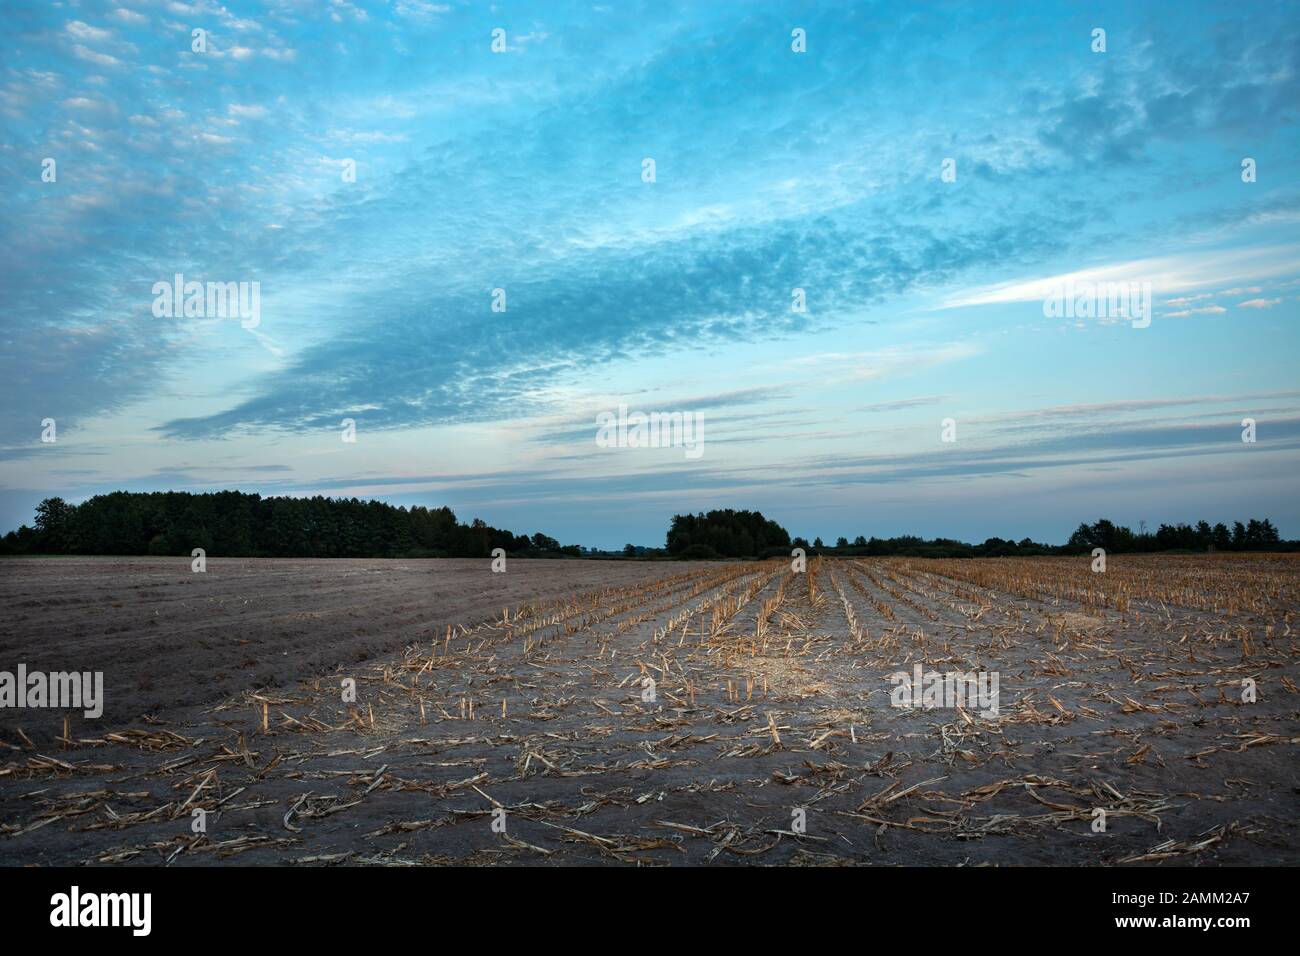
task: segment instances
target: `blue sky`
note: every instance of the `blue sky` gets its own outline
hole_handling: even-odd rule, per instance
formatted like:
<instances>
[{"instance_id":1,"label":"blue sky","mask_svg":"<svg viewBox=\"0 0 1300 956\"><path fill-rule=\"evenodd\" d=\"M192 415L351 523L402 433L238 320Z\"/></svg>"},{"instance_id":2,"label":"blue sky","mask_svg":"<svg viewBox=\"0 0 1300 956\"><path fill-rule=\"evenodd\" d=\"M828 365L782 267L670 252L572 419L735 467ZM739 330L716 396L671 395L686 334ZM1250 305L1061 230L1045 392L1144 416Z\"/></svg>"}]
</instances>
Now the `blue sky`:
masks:
<instances>
[{"instance_id":1,"label":"blue sky","mask_svg":"<svg viewBox=\"0 0 1300 956\"><path fill-rule=\"evenodd\" d=\"M758 508L805 537L910 533L1063 540L1080 521L1105 516L1128 524L1271 517L1285 536L1300 537L1300 384L1296 374L1300 299L1300 10L1295 3L720 3L202 2L7 3L0 14L0 334L0 527L16 527L43 496L173 488L378 497L400 504L450 505L462 517L594 546L661 542L671 513L729 506ZM597 447L596 415L618 407L702 414L706 450ZM260 283L260 320L154 316L152 286L178 273L191 280ZM1152 284L1152 321L1045 316L1044 293L1074 278ZM1257 442L1241 442L1243 417L1256 419ZM41 442L42 419L56 419L57 442ZM342 419L356 420L357 442L340 441ZM506 312L492 311L492 289L506 290ZM956 421L956 442L940 441L945 418ZM206 30L207 51L193 52L192 30ZM805 290L806 312L791 309L793 288Z\"/></svg>"}]
</instances>

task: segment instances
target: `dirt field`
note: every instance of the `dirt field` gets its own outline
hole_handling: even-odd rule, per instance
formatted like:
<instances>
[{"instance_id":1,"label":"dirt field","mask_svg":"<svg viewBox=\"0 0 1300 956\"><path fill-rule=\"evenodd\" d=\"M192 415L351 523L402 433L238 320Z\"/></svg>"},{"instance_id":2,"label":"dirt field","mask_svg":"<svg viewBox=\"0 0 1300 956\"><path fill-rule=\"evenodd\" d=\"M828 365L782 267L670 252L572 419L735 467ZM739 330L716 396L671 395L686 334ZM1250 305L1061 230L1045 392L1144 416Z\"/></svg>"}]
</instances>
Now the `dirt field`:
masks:
<instances>
[{"instance_id":1,"label":"dirt field","mask_svg":"<svg viewBox=\"0 0 1300 956\"><path fill-rule=\"evenodd\" d=\"M294 687L301 680L402 650L402 646L454 626L500 616L504 606L568 596L595 579L613 586L650 581L668 572L647 562L511 561L506 573L492 574L488 563L465 560L376 560L210 559L205 573L191 573L189 558L50 558L0 561L0 600L7 614L0 624L0 670L24 660L30 670L103 670L107 687L106 726L164 716L179 707L216 702L254 688ZM62 715L29 709L16 716L0 711L0 731L20 726L37 740L62 732Z\"/></svg>"},{"instance_id":2,"label":"dirt field","mask_svg":"<svg viewBox=\"0 0 1300 956\"><path fill-rule=\"evenodd\" d=\"M209 561L206 574L191 574L187 559L0 560L0 669L103 671L107 701L103 719L72 718L64 741L62 711L0 709L0 863L574 864L1251 864L1300 862L1300 710L1294 620L1300 600L1300 558L1214 555L1110 559L1106 574L1091 573L1090 559L815 560L799 575L786 562L682 564L519 560L495 575L486 561ZM941 673L997 673L1000 698L995 716L972 706L892 707L890 675L916 666ZM193 833L194 810L204 810L206 833ZM356 701L344 701L344 680L356 680Z\"/></svg>"}]
</instances>

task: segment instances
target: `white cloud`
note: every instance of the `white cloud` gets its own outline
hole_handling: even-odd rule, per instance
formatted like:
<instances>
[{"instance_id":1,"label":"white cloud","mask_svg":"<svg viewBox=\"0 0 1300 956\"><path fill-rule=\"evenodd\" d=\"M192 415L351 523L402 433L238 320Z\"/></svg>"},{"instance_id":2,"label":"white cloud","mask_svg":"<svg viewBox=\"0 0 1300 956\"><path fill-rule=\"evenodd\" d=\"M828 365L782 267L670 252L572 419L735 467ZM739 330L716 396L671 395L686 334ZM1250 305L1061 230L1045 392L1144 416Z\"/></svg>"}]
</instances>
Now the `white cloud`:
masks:
<instances>
[{"instance_id":1,"label":"white cloud","mask_svg":"<svg viewBox=\"0 0 1300 956\"><path fill-rule=\"evenodd\" d=\"M124 8L118 8L113 11L113 16L125 22L138 26L147 24L149 21L147 17L137 12Z\"/></svg>"},{"instance_id":2,"label":"white cloud","mask_svg":"<svg viewBox=\"0 0 1300 956\"><path fill-rule=\"evenodd\" d=\"M66 31L76 38L87 41L102 41L110 39L112 35L111 31L91 26L81 21L74 20L66 23Z\"/></svg>"},{"instance_id":3,"label":"white cloud","mask_svg":"<svg viewBox=\"0 0 1300 956\"><path fill-rule=\"evenodd\" d=\"M101 53L91 50L83 45L77 44L72 48L75 55L84 60L104 66L116 66L121 65L121 61L110 55Z\"/></svg>"},{"instance_id":4,"label":"white cloud","mask_svg":"<svg viewBox=\"0 0 1300 956\"><path fill-rule=\"evenodd\" d=\"M330 13L332 18L335 22L342 22L342 18L338 10L346 13L359 22L368 20L368 15L366 11L344 0L331 0L332 6L336 9Z\"/></svg>"},{"instance_id":5,"label":"white cloud","mask_svg":"<svg viewBox=\"0 0 1300 956\"><path fill-rule=\"evenodd\" d=\"M980 354L980 348L968 342L955 342L936 346L890 347L872 351L852 353L820 353L790 360L786 365L817 369L818 380L824 384L829 381L871 381L885 379L919 371Z\"/></svg>"},{"instance_id":6,"label":"white cloud","mask_svg":"<svg viewBox=\"0 0 1300 956\"><path fill-rule=\"evenodd\" d=\"M1264 299L1266 298L1256 298L1237 303L1240 308L1251 308L1258 309L1269 308L1281 303L1281 298Z\"/></svg>"},{"instance_id":7,"label":"white cloud","mask_svg":"<svg viewBox=\"0 0 1300 956\"><path fill-rule=\"evenodd\" d=\"M425 0L398 0L394 9L396 14L401 17L416 20L427 20L432 18L436 15L450 12L450 5L430 3Z\"/></svg>"},{"instance_id":8,"label":"white cloud","mask_svg":"<svg viewBox=\"0 0 1300 956\"><path fill-rule=\"evenodd\" d=\"M940 308L956 308L979 305L1042 301L1070 284L1124 282L1150 282L1157 294L1191 290L1277 275L1293 271L1300 256L1300 246L1293 245L1174 255L1115 263L1042 278L1018 280L969 289L946 300Z\"/></svg>"},{"instance_id":9,"label":"white cloud","mask_svg":"<svg viewBox=\"0 0 1300 956\"><path fill-rule=\"evenodd\" d=\"M380 131L357 131L346 129L330 129L326 135L326 139L349 143L399 143L408 141L407 133L388 133Z\"/></svg>"}]
</instances>

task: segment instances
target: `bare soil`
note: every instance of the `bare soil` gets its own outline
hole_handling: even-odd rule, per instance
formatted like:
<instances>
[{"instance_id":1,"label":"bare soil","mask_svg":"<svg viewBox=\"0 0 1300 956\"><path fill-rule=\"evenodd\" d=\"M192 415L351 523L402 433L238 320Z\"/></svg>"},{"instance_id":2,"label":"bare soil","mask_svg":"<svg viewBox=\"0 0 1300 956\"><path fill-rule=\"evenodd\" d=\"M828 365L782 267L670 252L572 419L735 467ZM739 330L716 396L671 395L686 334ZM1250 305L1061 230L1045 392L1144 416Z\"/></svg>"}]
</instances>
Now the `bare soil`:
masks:
<instances>
[{"instance_id":1,"label":"bare soil","mask_svg":"<svg viewBox=\"0 0 1300 956\"><path fill-rule=\"evenodd\" d=\"M1112 563L1110 597L1093 595L1073 564L826 559L795 575L787 564L513 561L498 575L487 561L209 560L206 574L190 573L188 559L31 559L0 561L0 669L104 671L107 706L95 722L56 711L0 710L0 864L870 864L1249 865L1300 862L1300 702L1292 621L1300 561L1186 558ZM1000 712L891 707L889 675L919 662L928 670L999 673ZM1159 580L1205 582L1154 594ZM1239 603L1237 581L1262 582ZM1257 700L1243 701L1243 679L1255 682ZM356 701L344 699L344 681L356 681ZM194 833L195 810L202 810L207 832Z\"/></svg>"}]
</instances>

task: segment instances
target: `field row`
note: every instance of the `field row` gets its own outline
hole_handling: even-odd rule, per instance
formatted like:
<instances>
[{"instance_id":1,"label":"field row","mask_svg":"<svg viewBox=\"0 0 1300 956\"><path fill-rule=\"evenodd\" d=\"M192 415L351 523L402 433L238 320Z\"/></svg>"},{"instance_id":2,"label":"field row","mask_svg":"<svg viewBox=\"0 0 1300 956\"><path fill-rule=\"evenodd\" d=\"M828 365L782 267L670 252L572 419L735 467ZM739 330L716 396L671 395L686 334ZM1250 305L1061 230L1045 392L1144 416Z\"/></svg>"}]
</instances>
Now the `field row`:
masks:
<instances>
[{"instance_id":1,"label":"field row","mask_svg":"<svg viewBox=\"0 0 1300 956\"><path fill-rule=\"evenodd\" d=\"M67 740L5 734L11 756L0 771L0 861L205 864L223 861L380 864L613 862L632 863L1296 863L1297 644L1291 627L1298 565L1289 558L1211 557L1190 559L1112 558L1104 575L1071 558L958 561L811 559L801 574L785 562L666 565L582 563L590 582L534 579L531 594L482 578L500 604L451 621L395 627L390 648L274 688L254 683L212 705L173 706L123 728L74 723ZM996 675L996 699L900 708L897 674ZM362 590L337 575L368 572L320 561L310 572L313 591L354 596ZM384 620L384 607L361 605L355 619ZM546 562L558 576L579 562ZM238 591L208 594L224 606ZM163 588L157 611L177 600Z\"/></svg>"}]
</instances>

